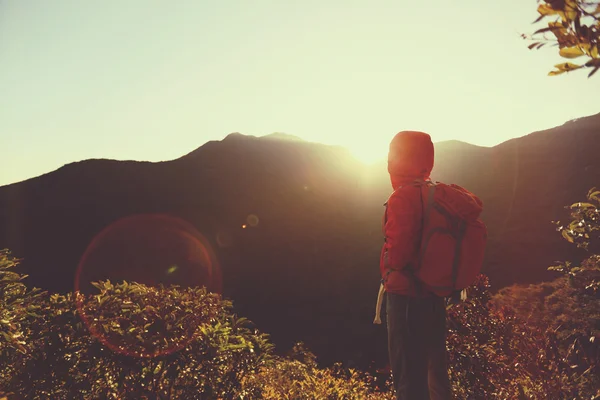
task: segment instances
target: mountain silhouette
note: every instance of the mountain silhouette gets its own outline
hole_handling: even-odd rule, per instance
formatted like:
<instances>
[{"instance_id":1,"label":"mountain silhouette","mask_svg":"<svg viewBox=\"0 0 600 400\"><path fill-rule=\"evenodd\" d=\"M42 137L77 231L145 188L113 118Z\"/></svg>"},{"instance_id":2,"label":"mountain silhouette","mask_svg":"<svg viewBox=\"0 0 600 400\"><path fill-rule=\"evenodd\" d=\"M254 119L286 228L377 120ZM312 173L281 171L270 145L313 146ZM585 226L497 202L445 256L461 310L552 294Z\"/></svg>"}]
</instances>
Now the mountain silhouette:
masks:
<instances>
[{"instance_id":1,"label":"mountain silhouette","mask_svg":"<svg viewBox=\"0 0 600 400\"><path fill-rule=\"evenodd\" d=\"M344 148L308 142L283 134L256 137L233 133L221 141L211 141L179 159L157 163L95 159L68 164L51 173L0 188L0 248L10 248L17 257L23 258L22 271L29 275L27 284L60 293L84 287L88 280L104 279L187 285L204 284L233 300L236 311L254 321L259 328L269 333L281 349L289 348L295 341L302 340L326 363L337 360L363 366L373 361L381 363L386 359L385 329L372 325L375 298L379 284L378 263L382 243L381 224L383 204L392 191L384 162L365 167ZM432 179L461 185L480 196L484 203L483 217L490 234L484 270L496 289L515 283L532 283L554 277L545 269L556 260L583 258L584 254L562 240L551 221L568 218L564 206L583 199L590 187L600 185L600 114L586 117L487 148L456 141L435 143L436 161Z\"/></svg>"}]
</instances>

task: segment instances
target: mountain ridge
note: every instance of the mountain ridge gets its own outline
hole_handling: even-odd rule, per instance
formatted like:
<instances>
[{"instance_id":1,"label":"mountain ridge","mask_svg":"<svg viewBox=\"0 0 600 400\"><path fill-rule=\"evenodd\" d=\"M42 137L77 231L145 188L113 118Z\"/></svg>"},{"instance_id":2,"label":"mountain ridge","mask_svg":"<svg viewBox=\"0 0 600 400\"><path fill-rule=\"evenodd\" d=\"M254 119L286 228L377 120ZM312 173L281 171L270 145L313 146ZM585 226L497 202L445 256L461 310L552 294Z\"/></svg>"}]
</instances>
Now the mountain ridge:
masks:
<instances>
[{"instance_id":1,"label":"mountain ridge","mask_svg":"<svg viewBox=\"0 0 600 400\"><path fill-rule=\"evenodd\" d=\"M211 146L211 143L220 143L226 140L230 141L232 140L243 138L263 140L277 140L307 143L346 148L344 146L326 145L316 142L307 141L297 136L285 133L277 132L261 136L248 135L237 132L232 132L220 140L209 140L194 150L171 160L153 161L126 159L96 158L86 159L67 163L58 168L27 179L3 185L0 185L0 188L17 184L41 177L60 170L71 165L75 165L89 161L114 161L128 163L146 163L159 164L172 162L188 156L200 150L206 146ZM570 124L583 121L591 121L600 120L600 113L569 120L562 124L555 127L537 131L518 137L510 139L493 146L483 146L474 144L459 140L453 139L435 142L435 146L460 146L464 148L469 148L490 149L504 145L507 143L533 135L543 134L561 127L570 127ZM383 162L385 157L382 157Z\"/></svg>"}]
</instances>

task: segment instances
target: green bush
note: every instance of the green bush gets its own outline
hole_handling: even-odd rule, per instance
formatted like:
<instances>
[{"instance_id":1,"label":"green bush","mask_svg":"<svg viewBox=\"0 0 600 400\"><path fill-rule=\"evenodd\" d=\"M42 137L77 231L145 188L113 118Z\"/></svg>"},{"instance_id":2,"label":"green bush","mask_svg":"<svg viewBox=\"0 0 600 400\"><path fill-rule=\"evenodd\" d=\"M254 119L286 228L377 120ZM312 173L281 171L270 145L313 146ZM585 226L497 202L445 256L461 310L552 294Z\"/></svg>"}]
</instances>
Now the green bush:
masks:
<instances>
[{"instance_id":1,"label":"green bush","mask_svg":"<svg viewBox=\"0 0 600 400\"><path fill-rule=\"evenodd\" d=\"M19 262L5 252L0 253L0 286L3 338L0 342L0 393L11 393L26 399L43 398L62 399L87 398L129 398L133 399L196 398L229 398L240 392L241 377L269 364L272 357L272 346L265 335L253 330L248 321L233 314L230 303L200 288L150 288L143 285L123 283L115 286L109 282L98 283L99 294L90 296L80 294L54 295L27 290L20 282L23 277L9 270Z\"/></svg>"},{"instance_id":2,"label":"green bush","mask_svg":"<svg viewBox=\"0 0 600 400\"><path fill-rule=\"evenodd\" d=\"M318 368L315 356L299 342L288 357L278 359L275 364L261 368L258 373L247 375L242 382L246 390L247 398L273 400L320 400L337 399L390 400L394 399L390 376L385 385L384 393L376 389L376 378L366 373L352 369L344 369L339 363L330 368Z\"/></svg>"},{"instance_id":3,"label":"green bush","mask_svg":"<svg viewBox=\"0 0 600 400\"><path fill-rule=\"evenodd\" d=\"M490 301L489 284L486 277L481 276L469 301L448 308L450 329L448 343L450 362L450 374L455 395L460 399L496 398L501 399L591 399L600 398L600 387L598 377L600 370L600 348L597 341L583 335L588 342L580 340L576 345L577 361L561 349L568 347L565 341L560 340L555 330L529 325L517 316L512 308L495 306Z\"/></svg>"},{"instance_id":4,"label":"green bush","mask_svg":"<svg viewBox=\"0 0 600 400\"><path fill-rule=\"evenodd\" d=\"M581 335L597 338L600 334L600 254L589 254L578 266L570 262L559 262L548 268L561 274L555 281L526 286L518 285L500 290L493 300L494 304L514 309L521 320L538 328L551 327L556 330L561 340L565 341ZM588 193L586 202L579 202L565 208L569 209L570 219L568 223L555 222L557 229L566 240L582 249L589 251L597 248L600 243L600 191L593 189Z\"/></svg>"},{"instance_id":5,"label":"green bush","mask_svg":"<svg viewBox=\"0 0 600 400\"><path fill-rule=\"evenodd\" d=\"M503 289L491 300L496 309L509 310L514 316L516 326L528 327L523 336L531 336L535 340L544 340L552 342L551 358L544 352L544 359L551 363L551 371L559 370L559 375L549 375L545 380L553 383L558 395L568 395L572 398L589 398L600 397L600 254L589 254L579 266L569 262L559 262L548 268L562 275L553 281L528 286L518 285ZM568 223L555 222L557 229L565 240L587 251L597 248L600 230L600 191L594 188L588 192L586 201L575 203L566 207L569 211L570 219ZM531 343L530 348L534 348L535 343Z\"/></svg>"}]
</instances>

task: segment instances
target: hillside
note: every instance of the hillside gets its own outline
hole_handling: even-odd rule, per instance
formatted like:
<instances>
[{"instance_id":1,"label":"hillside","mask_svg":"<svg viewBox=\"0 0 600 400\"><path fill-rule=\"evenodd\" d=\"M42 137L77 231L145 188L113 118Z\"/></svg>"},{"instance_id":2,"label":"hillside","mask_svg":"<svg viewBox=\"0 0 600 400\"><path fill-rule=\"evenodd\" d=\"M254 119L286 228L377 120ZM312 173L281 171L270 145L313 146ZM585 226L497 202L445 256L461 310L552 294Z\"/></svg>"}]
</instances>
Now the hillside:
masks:
<instances>
[{"instance_id":1,"label":"hillside","mask_svg":"<svg viewBox=\"0 0 600 400\"><path fill-rule=\"evenodd\" d=\"M145 283L204 284L207 274L197 274L197 269L221 268L222 281L211 283L222 287L223 294L233 300L237 311L255 321L261 330L271 333L276 344L284 349L301 339L325 361L338 360L364 364L373 359L385 359L384 329L371 325L374 303L379 282L377 265L382 241L380 224L383 203L391 191L385 166L365 168L344 149L273 136L267 139L233 134L221 141L210 142L177 160L158 163L104 160L90 160L69 164L53 172L16 184L0 187L0 248L6 247L23 260L22 271L30 275L27 284L65 293L73 289L78 262L96 235L112 223L124 217L141 214L167 214L188 221L205 239L212 255L196 257L193 243L181 250L173 240L171 251L177 273L165 274L167 260L157 260L159 239L144 236L153 228L141 224L126 229L97 249L96 264L106 266L88 270L88 278L133 279ZM581 198L592 185L600 186L600 113L485 149L457 141L436 143L436 165L432 178L465 186L483 199L490 238L485 269L496 289L514 283L536 282L551 277L545 268L555 260L579 257L558 235L549 221L564 218L563 206ZM187 238L191 228L181 228Z\"/></svg>"}]
</instances>

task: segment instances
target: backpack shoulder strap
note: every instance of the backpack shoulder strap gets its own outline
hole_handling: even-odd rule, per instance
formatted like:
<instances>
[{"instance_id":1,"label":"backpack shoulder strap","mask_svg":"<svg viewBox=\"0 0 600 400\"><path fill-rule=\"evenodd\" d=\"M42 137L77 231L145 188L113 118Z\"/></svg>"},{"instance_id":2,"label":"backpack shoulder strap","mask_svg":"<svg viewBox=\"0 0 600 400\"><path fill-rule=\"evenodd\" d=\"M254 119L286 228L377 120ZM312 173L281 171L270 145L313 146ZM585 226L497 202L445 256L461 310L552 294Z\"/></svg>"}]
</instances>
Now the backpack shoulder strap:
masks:
<instances>
[{"instance_id":1,"label":"backpack shoulder strap","mask_svg":"<svg viewBox=\"0 0 600 400\"><path fill-rule=\"evenodd\" d=\"M383 221L384 227L387 222L387 209L389 201L394 194L399 190L408 185L403 185L405 186L400 186L394 190L383 205L385 208L384 218ZM410 184L412 186L427 186L431 187L436 185L431 180L427 180L417 179ZM422 188L421 190L421 197L422 195Z\"/></svg>"},{"instance_id":2,"label":"backpack shoulder strap","mask_svg":"<svg viewBox=\"0 0 600 400\"><path fill-rule=\"evenodd\" d=\"M421 231L419 247L419 252L417 264L416 268L419 269L421 265L422 259L424 255L423 241L425 234L425 227L428 226L430 213L433 206L435 193L436 189L436 183L430 181L426 181L424 187L428 188L427 205L423 198L423 187L420 191L422 208L421 221Z\"/></svg>"}]
</instances>

